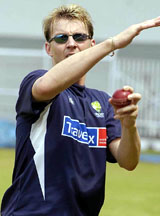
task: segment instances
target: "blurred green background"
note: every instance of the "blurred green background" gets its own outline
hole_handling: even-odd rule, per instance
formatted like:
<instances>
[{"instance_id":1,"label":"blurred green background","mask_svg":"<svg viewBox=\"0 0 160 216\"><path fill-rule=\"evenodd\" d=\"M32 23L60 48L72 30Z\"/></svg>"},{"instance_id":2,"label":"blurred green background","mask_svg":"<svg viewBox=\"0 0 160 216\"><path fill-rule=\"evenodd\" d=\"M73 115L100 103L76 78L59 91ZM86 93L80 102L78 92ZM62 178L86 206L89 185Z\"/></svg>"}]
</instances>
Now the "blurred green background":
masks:
<instances>
[{"instance_id":1,"label":"blurred green background","mask_svg":"<svg viewBox=\"0 0 160 216\"><path fill-rule=\"evenodd\" d=\"M105 197L105 201L103 207L99 216L160 216L160 164L156 163L148 163L140 162L138 166L135 170L130 172L125 170L121 168L116 164L107 164L106 184ZM4 193L11 183L12 174L14 162L14 149L5 149L1 148L0 151L0 201Z\"/></svg>"}]
</instances>

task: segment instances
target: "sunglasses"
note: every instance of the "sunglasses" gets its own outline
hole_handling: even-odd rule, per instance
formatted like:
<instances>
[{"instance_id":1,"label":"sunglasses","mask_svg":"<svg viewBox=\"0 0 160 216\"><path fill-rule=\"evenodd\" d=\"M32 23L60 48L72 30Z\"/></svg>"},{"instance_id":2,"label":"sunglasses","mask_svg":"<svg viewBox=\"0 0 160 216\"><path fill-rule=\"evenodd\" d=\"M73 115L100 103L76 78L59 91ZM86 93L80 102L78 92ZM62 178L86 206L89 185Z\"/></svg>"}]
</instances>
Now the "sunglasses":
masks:
<instances>
[{"instance_id":1,"label":"sunglasses","mask_svg":"<svg viewBox=\"0 0 160 216\"><path fill-rule=\"evenodd\" d=\"M85 34L79 33L78 33L71 35L63 34L59 34L55 36L48 41L50 43L54 40L55 42L59 44L63 44L67 42L70 35L71 36L72 36L75 41L78 42L82 42L88 40L86 39L91 39L91 36Z\"/></svg>"}]
</instances>

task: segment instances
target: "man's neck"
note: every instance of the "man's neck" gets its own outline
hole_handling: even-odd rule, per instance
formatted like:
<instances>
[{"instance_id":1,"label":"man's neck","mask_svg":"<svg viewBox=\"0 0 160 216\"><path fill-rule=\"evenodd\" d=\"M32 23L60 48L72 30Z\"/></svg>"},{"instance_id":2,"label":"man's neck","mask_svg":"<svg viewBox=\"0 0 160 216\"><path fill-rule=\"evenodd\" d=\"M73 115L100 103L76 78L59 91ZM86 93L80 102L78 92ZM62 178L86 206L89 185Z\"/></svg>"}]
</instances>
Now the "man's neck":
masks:
<instances>
[{"instance_id":1,"label":"man's neck","mask_svg":"<svg viewBox=\"0 0 160 216\"><path fill-rule=\"evenodd\" d=\"M85 85L85 81L86 77L85 74L81 79L76 82L78 84L84 86Z\"/></svg>"}]
</instances>

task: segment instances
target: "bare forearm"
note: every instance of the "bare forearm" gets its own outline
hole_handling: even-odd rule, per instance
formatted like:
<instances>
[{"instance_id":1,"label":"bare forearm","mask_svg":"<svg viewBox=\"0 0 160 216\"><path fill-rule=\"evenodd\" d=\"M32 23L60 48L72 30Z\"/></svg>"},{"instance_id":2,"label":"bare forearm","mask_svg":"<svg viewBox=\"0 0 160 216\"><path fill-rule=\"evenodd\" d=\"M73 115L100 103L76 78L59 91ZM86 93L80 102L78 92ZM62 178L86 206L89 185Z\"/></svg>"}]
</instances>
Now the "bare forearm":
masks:
<instances>
[{"instance_id":1,"label":"bare forearm","mask_svg":"<svg viewBox=\"0 0 160 216\"><path fill-rule=\"evenodd\" d=\"M47 100L52 98L62 91L67 88L74 83L75 83L89 71L95 64L112 51L112 41L109 39L93 47L89 48L74 55L64 60L57 64L52 68L42 77L37 80L34 85L33 96L34 94L37 96L36 99L43 100Z\"/></svg>"},{"instance_id":2,"label":"bare forearm","mask_svg":"<svg viewBox=\"0 0 160 216\"><path fill-rule=\"evenodd\" d=\"M122 126L122 135L120 143L118 148L117 155L117 160L120 166L128 170L133 170L137 165L139 161L140 151L140 140L138 132L136 127L134 126L130 128L129 129Z\"/></svg>"}]
</instances>

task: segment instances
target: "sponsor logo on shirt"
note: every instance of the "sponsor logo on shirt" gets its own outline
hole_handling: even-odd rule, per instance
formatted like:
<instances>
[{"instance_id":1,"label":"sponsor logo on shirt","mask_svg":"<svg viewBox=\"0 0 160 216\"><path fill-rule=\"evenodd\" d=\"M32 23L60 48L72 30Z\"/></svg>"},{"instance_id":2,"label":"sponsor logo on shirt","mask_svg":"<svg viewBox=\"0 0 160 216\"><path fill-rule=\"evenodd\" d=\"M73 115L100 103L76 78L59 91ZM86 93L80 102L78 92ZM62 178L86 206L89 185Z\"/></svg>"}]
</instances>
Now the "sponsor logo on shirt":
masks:
<instances>
[{"instance_id":1,"label":"sponsor logo on shirt","mask_svg":"<svg viewBox=\"0 0 160 216\"><path fill-rule=\"evenodd\" d=\"M78 120L72 119L68 116L64 116L62 132L62 136L66 136L71 138L79 142L80 143L86 144L90 147L106 148L106 141L107 137L106 128L102 127L86 127L86 124L84 123L80 123Z\"/></svg>"},{"instance_id":2,"label":"sponsor logo on shirt","mask_svg":"<svg viewBox=\"0 0 160 216\"><path fill-rule=\"evenodd\" d=\"M97 118L104 118L104 114L105 113L101 112L101 108L102 110L100 103L97 101L95 101L91 103L91 107L92 106L95 111L96 109L96 113L94 113Z\"/></svg>"},{"instance_id":3,"label":"sponsor logo on shirt","mask_svg":"<svg viewBox=\"0 0 160 216\"><path fill-rule=\"evenodd\" d=\"M91 103L92 107L99 113L101 112L101 106L99 102L97 101L95 101Z\"/></svg>"}]
</instances>

